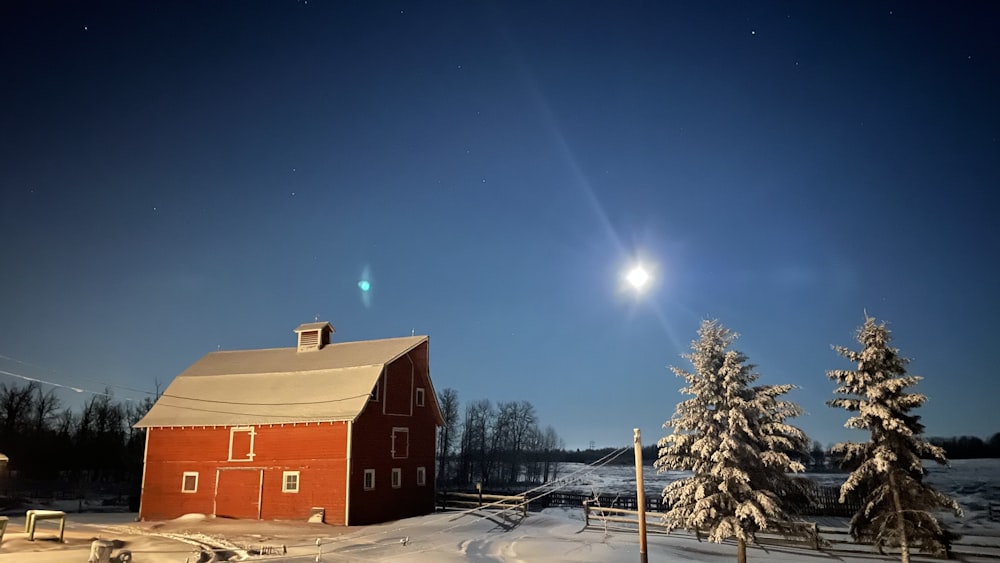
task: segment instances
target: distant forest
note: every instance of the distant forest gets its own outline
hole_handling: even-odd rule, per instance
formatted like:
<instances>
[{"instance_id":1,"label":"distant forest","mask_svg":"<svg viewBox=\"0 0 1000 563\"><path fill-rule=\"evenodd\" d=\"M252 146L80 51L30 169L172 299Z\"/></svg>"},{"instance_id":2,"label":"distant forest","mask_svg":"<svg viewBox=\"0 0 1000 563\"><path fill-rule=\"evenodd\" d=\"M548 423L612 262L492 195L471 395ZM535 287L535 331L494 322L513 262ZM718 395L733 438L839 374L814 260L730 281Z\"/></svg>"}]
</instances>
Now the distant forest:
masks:
<instances>
[{"instance_id":1,"label":"distant forest","mask_svg":"<svg viewBox=\"0 0 1000 563\"><path fill-rule=\"evenodd\" d=\"M469 402L461 409L457 390L449 388L438 393L438 400L445 424L438 431L437 484L449 488L463 488L478 483L485 487L498 487L521 483L544 483L558 477L558 461L563 452L564 444L552 426L540 427L535 409L529 401L492 402L486 399Z\"/></svg>"},{"instance_id":2,"label":"distant forest","mask_svg":"<svg viewBox=\"0 0 1000 563\"><path fill-rule=\"evenodd\" d=\"M1000 458L1000 433L996 433L987 440L972 436L950 437L931 437L928 441L945 449L948 460L990 458ZM590 449L561 450L555 458L557 462L593 463L604 458L618 449L610 447ZM839 468L838 459L818 442L814 442L808 457L800 459L811 471L834 470ZM658 448L655 444L643 447L643 460L645 464L650 465L658 457ZM630 454L616 459L612 464L634 464L634 456Z\"/></svg>"},{"instance_id":3,"label":"distant forest","mask_svg":"<svg viewBox=\"0 0 1000 563\"><path fill-rule=\"evenodd\" d=\"M559 463L594 463L605 460L621 448L611 447L582 449L567 449L552 426L540 429L534 407L527 401L492 403L487 400L471 401L461 408L457 390L448 388L441 391L438 397L445 423L438 431L438 482L446 486L467 486L481 483L496 486L523 482L540 483L559 477ZM944 448L949 459L1000 458L1000 432L985 440L969 436L928 439L934 444ZM818 442L813 442L810 452L801 461L812 471L838 470L839 460ZM656 443L643 447L643 463L652 464L659 454ZM611 460L610 464L635 464L631 450Z\"/></svg>"},{"instance_id":4,"label":"distant forest","mask_svg":"<svg viewBox=\"0 0 1000 563\"><path fill-rule=\"evenodd\" d=\"M93 396L76 410L65 407L53 390L44 391L36 381L21 385L0 383L0 452L9 456L0 488L14 487L13 478L20 483L50 483L49 488L92 490L110 485L136 494L141 480L145 433L132 427L155 402L151 396L137 402L116 398L110 390ZM463 487L481 483L492 486L546 482L559 477L559 464L566 462L593 463L618 450L610 448L568 450L552 426L541 427L534 407L527 401L495 402L483 399L460 405L457 391L445 388L438 397L445 423L438 431L438 483L443 486ZM1000 457L1000 432L985 440L973 436L930 438L931 442L944 448L949 459ZM817 441L805 462L808 468L833 470L838 464ZM648 464L657 458L657 447L653 443L643 449L644 462ZM618 457L613 463L632 464L631 452Z\"/></svg>"}]
</instances>

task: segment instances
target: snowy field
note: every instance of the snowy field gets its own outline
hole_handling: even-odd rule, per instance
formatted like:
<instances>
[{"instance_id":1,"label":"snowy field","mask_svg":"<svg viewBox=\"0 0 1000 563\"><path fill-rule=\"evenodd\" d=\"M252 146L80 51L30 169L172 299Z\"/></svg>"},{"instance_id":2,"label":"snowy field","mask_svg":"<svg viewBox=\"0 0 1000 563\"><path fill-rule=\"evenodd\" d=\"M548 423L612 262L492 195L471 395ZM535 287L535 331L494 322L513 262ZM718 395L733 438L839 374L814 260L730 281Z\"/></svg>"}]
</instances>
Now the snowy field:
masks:
<instances>
[{"instance_id":1,"label":"snowy field","mask_svg":"<svg viewBox=\"0 0 1000 563\"><path fill-rule=\"evenodd\" d=\"M36 563L87 561L92 538L120 540L120 549L131 549L135 563L199 562L199 547L211 546L226 550L220 560L277 561L407 561L419 563L468 561L479 562L636 562L640 556L635 532L607 531L595 526L584 529L582 509L554 508L524 518L482 513L445 512L378 525L344 529L301 522L262 522L209 518L197 515L166 522L134 522L135 514L70 514L65 544L55 543L53 526L41 527L40 539L29 543L23 533L23 516L12 518L0 550L0 560ZM966 511L965 517L952 521L957 532L985 537L988 544L1000 545L1000 524L986 519L986 503L1000 501L1000 460L954 461L951 467L931 467L930 481L959 500ZM650 533L647 552L649 561L714 563L734 561L735 547L732 543L714 544L701 542L685 532ZM627 466L604 467L594 471L582 465L564 464L560 475L578 477L567 488L583 493L634 493L634 469ZM827 553L796 548L750 547L749 561L821 563L833 560L842 563L890 561L859 545L860 553ZM647 492L654 494L676 475L658 475L652 469L644 475ZM287 554L250 556L247 549L253 546L284 547ZM812 475L825 484L838 485L843 474ZM967 561L1000 561L1000 558L975 558ZM931 558L916 557L916 561L939 561Z\"/></svg>"},{"instance_id":2,"label":"snowy field","mask_svg":"<svg viewBox=\"0 0 1000 563\"><path fill-rule=\"evenodd\" d=\"M963 508L965 515L959 518L951 517L946 519L958 532L975 533L982 529L1000 530L1000 526L995 522L989 522L987 516L989 502L1000 505L1000 459L951 460L949 467L930 462L926 466L929 483L956 499ZM563 490L585 494L611 494L636 495L635 466L605 466L595 470L584 464L560 464L560 477L570 481ZM643 472L644 488L647 496L658 495L667 484L677 479L687 476L689 472L669 471L661 474L648 465ZM846 478L847 473L805 473L801 474L824 486L839 487Z\"/></svg>"}]
</instances>

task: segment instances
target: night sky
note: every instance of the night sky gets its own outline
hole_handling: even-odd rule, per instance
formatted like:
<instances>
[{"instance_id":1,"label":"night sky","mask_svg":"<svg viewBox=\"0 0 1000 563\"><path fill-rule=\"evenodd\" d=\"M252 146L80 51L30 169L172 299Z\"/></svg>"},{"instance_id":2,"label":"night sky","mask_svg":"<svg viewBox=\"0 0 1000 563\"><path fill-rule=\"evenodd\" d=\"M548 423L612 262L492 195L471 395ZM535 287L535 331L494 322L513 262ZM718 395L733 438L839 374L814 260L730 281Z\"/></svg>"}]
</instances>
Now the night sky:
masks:
<instances>
[{"instance_id":1,"label":"night sky","mask_svg":"<svg viewBox=\"0 0 1000 563\"><path fill-rule=\"evenodd\" d=\"M318 318L332 322L341 341L428 334L435 388L457 388L461 400L528 400L571 448L628 444L637 425L648 444L663 436L683 382L669 371L687 350L702 318L715 318L742 335L736 344L758 367L762 383L795 383L792 396L808 413L796 423L821 443L865 437L842 428L848 413L825 406L835 388L825 371L850 367L830 346L851 345L866 312L887 322L929 401L920 411L931 437L1000 432L997 383L1000 147L1000 7L994 2L475 2L182 2L154 0L136 2L4 2L0 8L0 361L0 384L24 384L11 373L132 399L162 386L203 355L213 350L294 346L296 325ZM639 295L625 288L622 273L637 260L651 270L654 283ZM88 396L61 389L63 404L76 405Z\"/></svg>"}]
</instances>

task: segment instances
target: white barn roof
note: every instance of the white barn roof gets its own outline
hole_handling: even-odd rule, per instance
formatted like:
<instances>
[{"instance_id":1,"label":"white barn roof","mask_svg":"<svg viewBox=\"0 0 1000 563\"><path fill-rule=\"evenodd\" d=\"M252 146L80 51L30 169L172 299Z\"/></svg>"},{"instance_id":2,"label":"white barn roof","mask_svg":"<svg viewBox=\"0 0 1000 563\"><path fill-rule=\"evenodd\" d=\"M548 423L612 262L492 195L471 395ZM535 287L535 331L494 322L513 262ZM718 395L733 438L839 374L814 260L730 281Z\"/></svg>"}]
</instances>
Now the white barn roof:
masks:
<instances>
[{"instance_id":1,"label":"white barn roof","mask_svg":"<svg viewBox=\"0 0 1000 563\"><path fill-rule=\"evenodd\" d=\"M174 379L147 414L134 426L138 428L178 426L219 426L353 420L361 413L385 365L429 340L425 335L399 338L329 344L316 351L300 352L293 348L214 352L206 355Z\"/></svg>"}]
</instances>

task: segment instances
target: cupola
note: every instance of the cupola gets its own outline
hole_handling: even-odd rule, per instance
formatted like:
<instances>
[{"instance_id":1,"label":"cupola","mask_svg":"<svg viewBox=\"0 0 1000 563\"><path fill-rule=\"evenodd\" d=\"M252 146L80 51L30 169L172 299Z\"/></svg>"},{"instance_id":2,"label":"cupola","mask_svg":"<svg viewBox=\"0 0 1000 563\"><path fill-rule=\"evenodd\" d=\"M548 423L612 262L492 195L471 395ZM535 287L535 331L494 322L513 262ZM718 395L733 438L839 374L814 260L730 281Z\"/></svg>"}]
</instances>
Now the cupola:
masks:
<instances>
[{"instance_id":1,"label":"cupola","mask_svg":"<svg viewBox=\"0 0 1000 563\"><path fill-rule=\"evenodd\" d=\"M330 343L330 335L335 332L334 327L328 322L312 322L302 324L294 330L298 337L297 352L303 352L319 350Z\"/></svg>"}]
</instances>

